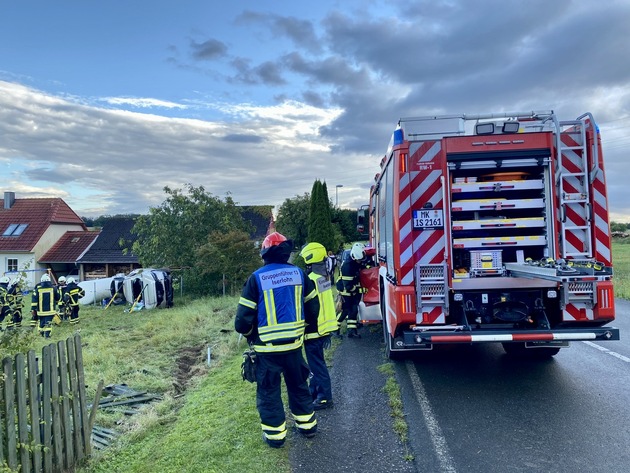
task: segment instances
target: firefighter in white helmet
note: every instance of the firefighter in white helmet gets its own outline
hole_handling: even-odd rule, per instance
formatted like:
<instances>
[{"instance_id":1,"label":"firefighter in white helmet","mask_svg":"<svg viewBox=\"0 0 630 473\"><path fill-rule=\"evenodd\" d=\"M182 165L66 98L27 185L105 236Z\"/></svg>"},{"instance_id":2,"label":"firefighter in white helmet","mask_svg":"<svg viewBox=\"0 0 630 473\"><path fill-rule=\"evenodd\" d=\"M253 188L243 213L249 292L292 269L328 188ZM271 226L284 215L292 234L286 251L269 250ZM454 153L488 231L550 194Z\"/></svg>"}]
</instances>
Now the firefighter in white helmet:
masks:
<instances>
[{"instance_id":1,"label":"firefighter in white helmet","mask_svg":"<svg viewBox=\"0 0 630 473\"><path fill-rule=\"evenodd\" d=\"M336 284L338 292L342 299L342 310L338 318L339 324L347 319L347 334L349 338L360 338L358 331L358 309L361 299L363 290L360 283L359 273L362 268L367 267L367 261L364 244L356 243L352 247L349 256L345 258L341 265L340 272L340 276Z\"/></svg>"},{"instance_id":2,"label":"firefighter in white helmet","mask_svg":"<svg viewBox=\"0 0 630 473\"><path fill-rule=\"evenodd\" d=\"M51 336L52 328L52 322L53 318L57 313L57 307L59 299L59 293L52 284L50 276L47 273L42 275L40 282L35 288L32 295L31 309L34 320L39 321L39 332L43 337L48 338Z\"/></svg>"},{"instance_id":3,"label":"firefighter in white helmet","mask_svg":"<svg viewBox=\"0 0 630 473\"><path fill-rule=\"evenodd\" d=\"M67 285L64 291L64 303L69 305L71 311L70 314L70 324L75 325L79 323L79 312L80 308L79 304L79 300L85 296L85 290L78 285L73 277L69 277L67 280Z\"/></svg>"},{"instance_id":4,"label":"firefighter in white helmet","mask_svg":"<svg viewBox=\"0 0 630 473\"><path fill-rule=\"evenodd\" d=\"M301 249L300 256L305 260L308 277L314 282L320 305L317 324L307 324L305 331L305 340L304 344L307 361L311 372L309 387L313 400L313 406L315 410L325 409L333 406L331 380L324 356L324 349L330 347L332 333L338 329L331 281L329 280L326 262L327 254L324 246L316 242L310 242Z\"/></svg>"},{"instance_id":5,"label":"firefighter in white helmet","mask_svg":"<svg viewBox=\"0 0 630 473\"><path fill-rule=\"evenodd\" d=\"M70 310L66 311L66 305L64 300L64 296L66 292L67 280L65 276L60 276L57 281L56 289L58 292L60 297L58 305L59 316L60 320L66 320L69 316L69 311Z\"/></svg>"}]
</instances>

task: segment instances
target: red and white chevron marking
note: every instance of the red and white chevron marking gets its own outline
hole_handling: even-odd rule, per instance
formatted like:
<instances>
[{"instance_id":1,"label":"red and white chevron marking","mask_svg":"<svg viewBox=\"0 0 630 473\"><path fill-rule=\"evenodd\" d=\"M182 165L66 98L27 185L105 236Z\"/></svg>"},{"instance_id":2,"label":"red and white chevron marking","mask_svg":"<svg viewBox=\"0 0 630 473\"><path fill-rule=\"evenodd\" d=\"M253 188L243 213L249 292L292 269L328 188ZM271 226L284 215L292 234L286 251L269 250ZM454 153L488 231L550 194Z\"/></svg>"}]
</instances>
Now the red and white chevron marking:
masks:
<instances>
[{"instance_id":1,"label":"red and white chevron marking","mask_svg":"<svg viewBox=\"0 0 630 473\"><path fill-rule=\"evenodd\" d=\"M442 192L440 178L442 176L441 163L433 165L426 166L426 170L406 172L400 179L399 200L400 205L399 212L399 245L400 251L401 285L413 284L413 269L416 262L425 264L442 262L444 257L444 229L413 231L412 218L412 210L417 210L427 203L431 203L434 208L443 208ZM433 163L441 149L441 141L421 143L415 150L410 149L410 169L416 169L422 168L424 164Z\"/></svg>"},{"instance_id":2,"label":"red and white chevron marking","mask_svg":"<svg viewBox=\"0 0 630 473\"><path fill-rule=\"evenodd\" d=\"M597 163L596 176L591 187L593 207L594 229L595 250L594 255L597 260L604 263L609 266L612 265L611 243L606 186L604 173L601 167L601 163Z\"/></svg>"},{"instance_id":3,"label":"red and white chevron marking","mask_svg":"<svg viewBox=\"0 0 630 473\"><path fill-rule=\"evenodd\" d=\"M441 306L434 306L422 307L421 313L418 314L417 319L418 317L417 324L444 324L445 320L444 307L440 305Z\"/></svg>"},{"instance_id":4,"label":"red and white chevron marking","mask_svg":"<svg viewBox=\"0 0 630 473\"><path fill-rule=\"evenodd\" d=\"M577 321L594 320L594 312L592 308L588 308L584 303L570 303L566 305L563 311L563 321Z\"/></svg>"}]
</instances>

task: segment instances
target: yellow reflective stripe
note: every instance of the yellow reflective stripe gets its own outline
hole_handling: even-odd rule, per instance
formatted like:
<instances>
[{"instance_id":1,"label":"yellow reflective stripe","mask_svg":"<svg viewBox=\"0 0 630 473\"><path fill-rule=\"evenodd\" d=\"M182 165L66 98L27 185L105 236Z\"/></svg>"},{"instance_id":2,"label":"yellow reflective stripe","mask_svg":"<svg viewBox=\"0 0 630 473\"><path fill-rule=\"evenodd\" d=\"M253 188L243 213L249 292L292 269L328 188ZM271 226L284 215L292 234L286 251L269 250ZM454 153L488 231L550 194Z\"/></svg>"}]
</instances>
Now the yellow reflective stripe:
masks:
<instances>
[{"instance_id":1,"label":"yellow reflective stripe","mask_svg":"<svg viewBox=\"0 0 630 473\"><path fill-rule=\"evenodd\" d=\"M259 327L258 330L260 339L264 342L271 342L276 340L293 339L300 337L303 333L304 327L304 321L296 321L298 322L285 323L269 327Z\"/></svg>"},{"instance_id":2,"label":"yellow reflective stripe","mask_svg":"<svg viewBox=\"0 0 630 473\"><path fill-rule=\"evenodd\" d=\"M284 352L288 351L302 347L303 343L303 338L301 337L291 343L280 345L263 345L255 344L254 348L256 352L266 353L275 352Z\"/></svg>"},{"instance_id":3,"label":"yellow reflective stripe","mask_svg":"<svg viewBox=\"0 0 630 473\"><path fill-rule=\"evenodd\" d=\"M354 276L343 276L339 279L346 280L353 280L354 278Z\"/></svg>"},{"instance_id":4,"label":"yellow reflective stripe","mask_svg":"<svg viewBox=\"0 0 630 473\"><path fill-rule=\"evenodd\" d=\"M314 418L314 412L309 413L309 414L300 415L294 414L292 411L292 415L295 420L301 424L304 423L310 422L315 419ZM299 426L302 427L302 425Z\"/></svg>"},{"instance_id":5,"label":"yellow reflective stripe","mask_svg":"<svg viewBox=\"0 0 630 473\"><path fill-rule=\"evenodd\" d=\"M302 285L298 285L300 286L295 286L295 298L296 320L299 320L297 321L303 320L302 308L303 306L301 301L302 295Z\"/></svg>"},{"instance_id":6,"label":"yellow reflective stripe","mask_svg":"<svg viewBox=\"0 0 630 473\"><path fill-rule=\"evenodd\" d=\"M302 430L309 430L313 428L317 425L317 421L315 418L312 422L304 423L299 422L299 428Z\"/></svg>"},{"instance_id":7,"label":"yellow reflective stripe","mask_svg":"<svg viewBox=\"0 0 630 473\"><path fill-rule=\"evenodd\" d=\"M276 427L267 425L262 423L261 424L262 429L266 431L277 432L287 431L286 430L286 422L283 422L280 426Z\"/></svg>"},{"instance_id":8,"label":"yellow reflective stripe","mask_svg":"<svg viewBox=\"0 0 630 473\"><path fill-rule=\"evenodd\" d=\"M305 297L305 302L307 302L316 297L317 295L317 291L318 290L314 289Z\"/></svg>"},{"instance_id":9,"label":"yellow reflective stripe","mask_svg":"<svg viewBox=\"0 0 630 473\"><path fill-rule=\"evenodd\" d=\"M265 304L265 310L267 317L267 325L269 326L277 324L277 321L275 309L275 303L273 294L273 290L267 290L263 292L263 296Z\"/></svg>"},{"instance_id":10,"label":"yellow reflective stripe","mask_svg":"<svg viewBox=\"0 0 630 473\"><path fill-rule=\"evenodd\" d=\"M257 303L253 301L247 299L243 297L242 296L239 300L239 304L251 309L256 309L257 307Z\"/></svg>"}]
</instances>

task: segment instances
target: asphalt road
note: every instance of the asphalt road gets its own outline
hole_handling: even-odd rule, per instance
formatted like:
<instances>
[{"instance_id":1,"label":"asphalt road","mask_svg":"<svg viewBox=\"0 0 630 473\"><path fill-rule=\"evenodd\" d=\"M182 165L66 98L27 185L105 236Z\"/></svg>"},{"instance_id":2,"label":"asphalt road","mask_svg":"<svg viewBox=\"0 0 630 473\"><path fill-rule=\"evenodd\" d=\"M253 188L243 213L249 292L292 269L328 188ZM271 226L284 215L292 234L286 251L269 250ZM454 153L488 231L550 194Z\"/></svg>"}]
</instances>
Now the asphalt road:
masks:
<instances>
[{"instance_id":1,"label":"asphalt road","mask_svg":"<svg viewBox=\"0 0 630 473\"><path fill-rule=\"evenodd\" d=\"M612 342L574 342L549 361L518 361L505 356L500 345L448 346L395 363L397 379L401 387L410 440L407 446L402 446L393 430L386 395L381 391L386 378L376 368L385 361L380 326L363 328L363 338L359 340L344 339L336 351L331 371L336 406L332 409L318 413L320 432L312 441L292 436L290 456L294 472L328 471L385 472L554 472L624 473L630 471L630 302L617 300L617 320L612 325L621 329L621 340ZM414 461L405 460L406 454L413 455Z\"/></svg>"},{"instance_id":2,"label":"asphalt road","mask_svg":"<svg viewBox=\"0 0 630 473\"><path fill-rule=\"evenodd\" d=\"M514 360L504 355L501 347L493 345L450 347L398 364L397 370L410 427L411 449L414 453L418 471L448 472L630 472L630 302L617 300L617 320L612 325L621 329L621 341L597 343L573 342L552 359L543 362Z\"/></svg>"}]
</instances>

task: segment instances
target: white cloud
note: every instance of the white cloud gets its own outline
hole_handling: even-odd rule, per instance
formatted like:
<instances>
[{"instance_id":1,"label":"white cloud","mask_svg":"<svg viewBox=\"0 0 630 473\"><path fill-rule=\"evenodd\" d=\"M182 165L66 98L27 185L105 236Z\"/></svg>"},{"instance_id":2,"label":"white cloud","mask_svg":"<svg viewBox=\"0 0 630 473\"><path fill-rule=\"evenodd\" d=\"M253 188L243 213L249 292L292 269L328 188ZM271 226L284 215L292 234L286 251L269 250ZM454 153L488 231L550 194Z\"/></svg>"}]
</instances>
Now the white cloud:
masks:
<instances>
[{"instance_id":1,"label":"white cloud","mask_svg":"<svg viewBox=\"0 0 630 473\"><path fill-rule=\"evenodd\" d=\"M105 97L101 101L114 105L129 105L138 108L156 108L179 109L184 109L189 108L185 105L176 103L152 98L143 98L121 97Z\"/></svg>"}]
</instances>

